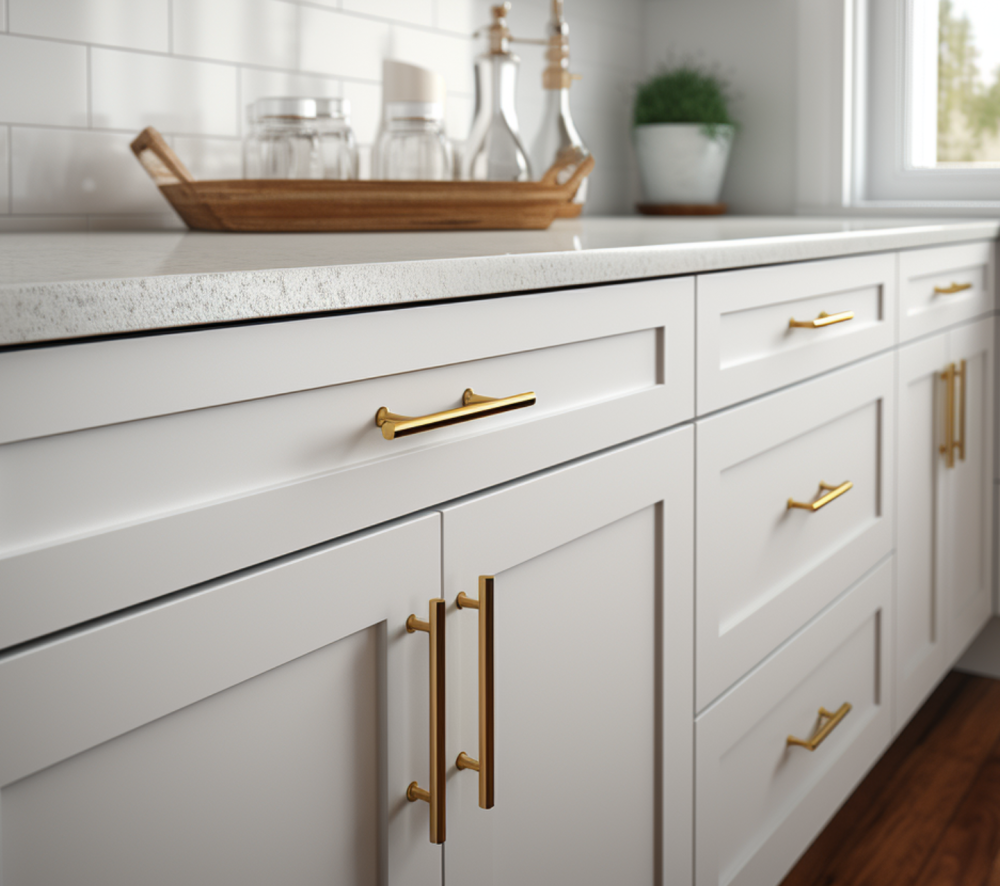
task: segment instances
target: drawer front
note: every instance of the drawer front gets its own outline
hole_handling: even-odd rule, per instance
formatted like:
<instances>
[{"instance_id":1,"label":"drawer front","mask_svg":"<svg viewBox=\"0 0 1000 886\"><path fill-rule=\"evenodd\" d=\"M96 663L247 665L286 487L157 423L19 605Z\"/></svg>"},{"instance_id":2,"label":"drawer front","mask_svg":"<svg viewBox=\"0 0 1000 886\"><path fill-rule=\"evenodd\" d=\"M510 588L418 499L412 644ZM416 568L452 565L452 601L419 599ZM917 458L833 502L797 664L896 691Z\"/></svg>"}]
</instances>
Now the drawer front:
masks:
<instances>
[{"instance_id":1,"label":"drawer front","mask_svg":"<svg viewBox=\"0 0 1000 886\"><path fill-rule=\"evenodd\" d=\"M641 436L690 418L693 412L693 280L689 278L345 317L329 325L324 347L352 356L382 349L392 374L340 382L332 370L298 373L296 385L322 382L305 389L14 442L0 447L0 647L16 643ZM389 441L374 423L378 408L416 417L460 407L464 389L498 398L534 390L538 401L532 406ZM202 387L234 393L228 377L242 367L207 363ZM276 373L284 372L279 360L318 360L282 338L274 342ZM270 358L268 350L236 351L248 365ZM276 338L296 335L295 322L271 327ZM190 404L202 395L193 378ZM124 360L119 372L138 371Z\"/></svg>"},{"instance_id":2,"label":"drawer front","mask_svg":"<svg viewBox=\"0 0 1000 886\"><path fill-rule=\"evenodd\" d=\"M700 886L755 886L778 883L857 784L890 740L889 672L891 625L892 559L886 559L771 659L696 720L696 883ZM852 707L814 750L788 743L788 738L815 739L826 720L817 715L820 708L838 714L846 702Z\"/></svg>"},{"instance_id":3,"label":"drawer front","mask_svg":"<svg viewBox=\"0 0 1000 886\"><path fill-rule=\"evenodd\" d=\"M892 442L894 426L894 355L886 354L697 423L697 710L703 708L803 625L892 549ZM821 503L817 510L789 506L789 500L805 505Z\"/></svg>"},{"instance_id":4,"label":"drawer front","mask_svg":"<svg viewBox=\"0 0 1000 886\"><path fill-rule=\"evenodd\" d=\"M891 347L895 340L895 255L877 255L743 270L702 276L697 278L698 348L698 382L697 409L699 416L784 386ZM851 318L823 326L823 314L832 316L852 314ZM791 326L792 322L803 324L819 323L815 326Z\"/></svg>"},{"instance_id":5,"label":"drawer front","mask_svg":"<svg viewBox=\"0 0 1000 886\"><path fill-rule=\"evenodd\" d=\"M900 307L899 314L899 340L906 341L991 312L995 307L994 266L995 245L991 241L899 252Z\"/></svg>"}]
</instances>

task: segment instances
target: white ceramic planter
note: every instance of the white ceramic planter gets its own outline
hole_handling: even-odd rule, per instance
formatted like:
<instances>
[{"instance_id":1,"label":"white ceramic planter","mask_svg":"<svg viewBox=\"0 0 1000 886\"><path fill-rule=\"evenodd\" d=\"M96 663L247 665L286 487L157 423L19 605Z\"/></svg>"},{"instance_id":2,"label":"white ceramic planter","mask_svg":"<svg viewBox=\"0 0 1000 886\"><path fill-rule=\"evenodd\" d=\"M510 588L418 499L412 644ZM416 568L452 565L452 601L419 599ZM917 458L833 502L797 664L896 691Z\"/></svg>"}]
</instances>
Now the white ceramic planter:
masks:
<instances>
[{"instance_id":1,"label":"white ceramic planter","mask_svg":"<svg viewBox=\"0 0 1000 886\"><path fill-rule=\"evenodd\" d=\"M648 204L712 204L718 202L728 161L733 134L733 126L719 126L716 138L707 137L700 124L647 124L634 127L635 146L645 200Z\"/></svg>"}]
</instances>

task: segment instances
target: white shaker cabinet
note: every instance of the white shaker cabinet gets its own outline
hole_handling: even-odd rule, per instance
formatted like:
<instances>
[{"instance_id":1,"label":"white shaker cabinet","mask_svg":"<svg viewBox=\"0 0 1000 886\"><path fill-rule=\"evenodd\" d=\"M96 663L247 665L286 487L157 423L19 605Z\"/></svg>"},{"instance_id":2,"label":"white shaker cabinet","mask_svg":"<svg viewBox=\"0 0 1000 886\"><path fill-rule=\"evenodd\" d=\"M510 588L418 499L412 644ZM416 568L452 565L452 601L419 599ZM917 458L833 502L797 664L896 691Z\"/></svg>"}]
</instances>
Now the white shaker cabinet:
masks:
<instances>
[{"instance_id":1,"label":"white shaker cabinet","mask_svg":"<svg viewBox=\"0 0 1000 886\"><path fill-rule=\"evenodd\" d=\"M993 320L986 319L947 331L900 348L898 359L898 470L897 597L896 728L902 727L987 620L990 614L992 553Z\"/></svg>"},{"instance_id":2,"label":"white shaker cabinet","mask_svg":"<svg viewBox=\"0 0 1000 886\"><path fill-rule=\"evenodd\" d=\"M430 756L428 633L405 631L410 613L427 620L430 602L440 591L440 516L433 514L354 536L164 599L158 603L5 656L0 663L0 870L3 886L78 886L210 884L321 884L441 886L441 847L429 841L429 804L404 800L410 781L428 788Z\"/></svg>"},{"instance_id":3,"label":"white shaker cabinet","mask_svg":"<svg viewBox=\"0 0 1000 886\"><path fill-rule=\"evenodd\" d=\"M693 529L693 432L688 426L444 508L444 595L448 603L448 762L451 767L463 751L481 768L449 771L445 882L481 886L620 883L677 886L691 883ZM455 606L459 593L478 602L479 609Z\"/></svg>"}]
</instances>

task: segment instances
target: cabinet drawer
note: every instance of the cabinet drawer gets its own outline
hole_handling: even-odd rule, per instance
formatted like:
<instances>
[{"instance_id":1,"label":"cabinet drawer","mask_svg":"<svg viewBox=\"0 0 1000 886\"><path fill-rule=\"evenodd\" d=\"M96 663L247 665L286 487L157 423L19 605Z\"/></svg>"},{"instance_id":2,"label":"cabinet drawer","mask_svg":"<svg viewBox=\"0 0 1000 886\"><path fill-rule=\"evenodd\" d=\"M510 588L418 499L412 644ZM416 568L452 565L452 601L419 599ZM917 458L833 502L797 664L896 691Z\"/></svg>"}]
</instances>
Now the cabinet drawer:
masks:
<instances>
[{"instance_id":1,"label":"cabinet drawer","mask_svg":"<svg viewBox=\"0 0 1000 886\"><path fill-rule=\"evenodd\" d=\"M888 558L774 656L696 720L696 886L753 886L778 883L878 757L890 739L888 679L892 561ZM817 715L820 707L837 714L847 702L852 707L814 751L788 744L788 738L814 739L825 720Z\"/></svg>"},{"instance_id":2,"label":"cabinet drawer","mask_svg":"<svg viewBox=\"0 0 1000 886\"><path fill-rule=\"evenodd\" d=\"M888 353L697 423L697 707L699 711L789 637L892 549L892 483L894 356ZM789 506L789 501L822 504L824 497L830 500L815 510ZM849 481L854 486L833 497Z\"/></svg>"},{"instance_id":3,"label":"cabinet drawer","mask_svg":"<svg viewBox=\"0 0 1000 886\"><path fill-rule=\"evenodd\" d=\"M899 318L899 340L906 341L991 312L994 308L994 245L991 241L899 252L900 305Z\"/></svg>"},{"instance_id":4,"label":"cabinet drawer","mask_svg":"<svg viewBox=\"0 0 1000 886\"><path fill-rule=\"evenodd\" d=\"M876 255L735 271L701 276L697 278L698 350L697 414L704 414L784 386L893 346L895 339L895 257L891 254ZM822 315L841 315L851 313L852 318L814 328L790 325L793 320L798 323L822 322Z\"/></svg>"},{"instance_id":5,"label":"cabinet drawer","mask_svg":"<svg viewBox=\"0 0 1000 886\"><path fill-rule=\"evenodd\" d=\"M0 448L0 648L599 450L691 418L693 411L693 280L688 278L228 330L160 337L146 352L130 342L107 342L97 355L67 347L64 378L88 374L118 389L99 415L116 420L102 427L74 430L70 418L24 410L8 416L1 430L10 442ZM374 421L378 408L416 417L459 407L465 388L494 398L535 391L536 405L387 441ZM34 358L34 351L1 355L0 374ZM18 430L43 427L52 435L18 441ZM66 396L42 390L35 403L65 402ZM148 397L135 392L137 374L149 380ZM261 361L272 366L277 381L259 373ZM164 385L159 373L173 371L175 386Z\"/></svg>"}]
</instances>

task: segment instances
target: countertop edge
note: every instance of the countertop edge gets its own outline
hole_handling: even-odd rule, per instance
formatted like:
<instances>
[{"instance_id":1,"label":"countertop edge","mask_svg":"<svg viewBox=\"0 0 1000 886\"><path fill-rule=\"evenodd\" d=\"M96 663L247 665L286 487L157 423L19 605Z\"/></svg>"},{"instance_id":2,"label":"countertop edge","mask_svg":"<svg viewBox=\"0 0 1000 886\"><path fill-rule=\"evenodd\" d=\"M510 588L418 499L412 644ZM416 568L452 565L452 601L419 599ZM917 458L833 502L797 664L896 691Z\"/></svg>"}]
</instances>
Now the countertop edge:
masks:
<instances>
[{"instance_id":1,"label":"countertop edge","mask_svg":"<svg viewBox=\"0 0 1000 886\"><path fill-rule=\"evenodd\" d=\"M509 295L533 291L728 270L997 238L1000 233L1000 220L907 224L885 229L619 247L567 252L534 253L184 274L0 286L0 346L14 346L129 333L176 330L207 325L275 319L348 310L396 307L466 297Z\"/></svg>"}]
</instances>

